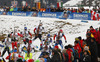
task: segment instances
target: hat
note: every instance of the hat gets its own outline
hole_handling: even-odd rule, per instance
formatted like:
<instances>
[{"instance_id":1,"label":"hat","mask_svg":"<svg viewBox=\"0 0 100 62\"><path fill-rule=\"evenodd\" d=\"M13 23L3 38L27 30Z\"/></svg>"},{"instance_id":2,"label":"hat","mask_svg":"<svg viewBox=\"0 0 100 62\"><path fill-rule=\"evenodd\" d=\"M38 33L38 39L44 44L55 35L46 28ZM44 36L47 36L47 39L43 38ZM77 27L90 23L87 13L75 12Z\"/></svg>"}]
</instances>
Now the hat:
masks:
<instances>
[{"instance_id":1,"label":"hat","mask_svg":"<svg viewBox=\"0 0 100 62\"><path fill-rule=\"evenodd\" d=\"M24 29L27 29L27 27L24 27Z\"/></svg>"},{"instance_id":2,"label":"hat","mask_svg":"<svg viewBox=\"0 0 100 62\"><path fill-rule=\"evenodd\" d=\"M58 49L60 47L56 46L54 47Z\"/></svg>"},{"instance_id":3,"label":"hat","mask_svg":"<svg viewBox=\"0 0 100 62\"><path fill-rule=\"evenodd\" d=\"M50 37L50 34L48 34L47 37Z\"/></svg>"},{"instance_id":4,"label":"hat","mask_svg":"<svg viewBox=\"0 0 100 62\"><path fill-rule=\"evenodd\" d=\"M90 28L93 28L93 26L90 26Z\"/></svg>"},{"instance_id":5,"label":"hat","mask_svg":"<svg viewBox=\"0 0 100 62\"><path fill-rule=\"evenodd\" d=\"M62 28L61 30L60 28L60 32L63 32Z\"/></svg>"},{"instance_id":6,"label":"hat","mask_svg":"<svg viewBox=\"0 0 100 62\"><path fill-rule=\"evenodd\" d=\"M79 39L77 38L75 38L75 41L79 41Z\"/></svg>"},{"instance_id":7,"label":"hat","mask_svg":"<svg viewBox=\"0 0 100 62\"><path fill-rule=\"evenodd\" d=\"M68 46L67 45L63 48L68 49Z\"/></svg>"},{"instance_id":8,"label":"hat","mask_svg":"<svg viewBox=\"0 0 100 62\"><path fill-rule=\"evenodd\" d=\"M80 40L83 38L80 36L77 38Z\"/></svg>"},{"instance_id":9,"label":"hat","mask_svg":"<svg viewBox=\"0 0 100 62\"><path fill-rule=\"evenodd\" d=\"M85 45L84 50L88 50L87 51L90 49L88 48L90 47L86 46Z\"/></svg>"}]
</instances>

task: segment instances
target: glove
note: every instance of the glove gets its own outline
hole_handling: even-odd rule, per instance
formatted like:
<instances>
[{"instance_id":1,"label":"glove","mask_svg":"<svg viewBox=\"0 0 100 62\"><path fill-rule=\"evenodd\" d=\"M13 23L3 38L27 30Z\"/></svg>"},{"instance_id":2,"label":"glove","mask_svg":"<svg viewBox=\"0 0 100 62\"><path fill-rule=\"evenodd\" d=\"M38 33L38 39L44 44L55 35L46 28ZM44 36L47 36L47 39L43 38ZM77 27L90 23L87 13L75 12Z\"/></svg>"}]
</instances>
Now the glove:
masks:
<instances>
[{"instance_id":1,"label":"glove","mask_svg":"<svg viewBox=\"0 0 100 62\"><path fill-rule=\"evenodd\" d=\"M54 42L55 44L55 41Z\"/></svg>"},{"instance_id":2,"label":"glove","mask_svg":"<svg viewBox=\"0 0 100 62\"><path fill-rule=\"evenodd\" d=\"M67 40L65 40L65 43L67 43Z\"/></svg>"}]
</instances>

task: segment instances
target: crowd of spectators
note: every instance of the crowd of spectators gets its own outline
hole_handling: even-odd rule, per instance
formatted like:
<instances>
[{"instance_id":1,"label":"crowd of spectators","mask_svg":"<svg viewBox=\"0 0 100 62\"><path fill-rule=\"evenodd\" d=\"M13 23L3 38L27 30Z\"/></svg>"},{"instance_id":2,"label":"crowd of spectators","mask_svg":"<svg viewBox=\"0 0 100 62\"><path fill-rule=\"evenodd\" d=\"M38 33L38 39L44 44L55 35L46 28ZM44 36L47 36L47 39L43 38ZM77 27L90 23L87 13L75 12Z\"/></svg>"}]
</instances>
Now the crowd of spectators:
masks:
<instances>
[{"instance_id":1,"label":"crowd of spectators","mask_svg":"<svg viewBox=\"0 0 100 62\"><path fill-rule=\"evenodd\" d=\"M80 8L77 9L73 8L52 8L54 7L48 8L44 8L38 9L35 7L25 6L19 7L15 6L7 7L8 6L5 7L1 6L0 9L0 11L7 11L5 12L12 11L33 11L40 12L38 11L43 12L63 12L76 13L74 12L79 13L89 13L92 12L88 9ZM100 8L96 9L92 9L98 13L100 13Z\"/></svg>"}]
</instances>

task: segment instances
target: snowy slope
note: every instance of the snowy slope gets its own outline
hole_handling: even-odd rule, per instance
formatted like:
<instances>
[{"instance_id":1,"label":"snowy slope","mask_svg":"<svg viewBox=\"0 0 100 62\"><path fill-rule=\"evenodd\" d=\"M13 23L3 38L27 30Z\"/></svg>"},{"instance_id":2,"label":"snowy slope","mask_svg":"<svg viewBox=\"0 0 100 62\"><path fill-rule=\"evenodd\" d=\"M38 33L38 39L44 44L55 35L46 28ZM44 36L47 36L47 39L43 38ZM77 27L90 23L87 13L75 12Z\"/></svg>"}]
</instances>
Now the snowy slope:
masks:
<instances>
[{"instance_id":1,"label":"snowy slope","mask_svg":"<svg viewBox=\"0 0 100 62\"><path fill-rule=\"evenodd\" d=\"M46 18L32 17L28 17L14 16L6 16L0 15L0 34L5 34L9 33L14 30L14 26L18 31L19 32L20 32L24 30L24 26L28 27L28 30L33 34L34 34L33 31L33 29L37 26L38 26L40 20L41 20L45 29L46 33L49 33L49 31L52 36L59 31L60 27L64 32L64 35L65 33L67 39L67 43L65 45L65 41L63 38L63 42L64 46L68 44L70 44L74 45L74 41L75 37L82 36L82 38L86 39L84 38L86 38L86 34L87 28L88 30L91 25L95 28L96 28L100 27L100 22L98 21L90 21L87 23L81 22L81 20L73 20L71 19L65 20L53 18ZM36 53L34 53L35 55L34 54L34 59L37 59L40 53L40 52ZM40 42L35 42L36 45L40 44L38 43ZM3 57L5 58L7 55L7 54ZM40 40L35 40L38 41ZM45 38L45 35L44 36Z\"/></svg>"},{"instance_id":2,"label":"snowy slope","mask_svg":"<svg viewBox=\"0 0 100 62\"><path fill-rule=\"evenodd\" d=\"M63 6L69 5L67 6L73 6L81 2L82 1L84 0L71 0L63 4Z\"/></svg>"},{"instance_id":3,"label":"snowy slope","mask_svg":"<svg viewBox=\"0 0 100 62\"><path fill-rule=\"evenodd\" d=\"M100 26L100 25L99 21L90 21L87 23L81 22L81 20L70 20L72 19L65 20L53 18L46 18L32 17L27 17L13 16L1 16L0 14L0 34L3 34L1 33L5 34L9 33L14 30L14 26L18 31L19 32L20 32L24 30L24 26L28 27L28 30L33 34L34 34L33 31L33 29L37 26L38 26L40 20L41 20L45 29L46 33L49 33L49 31L52 36L59 31L60 28L63 29L64 32L67 38L68 42L68 43L73 44L74 38L78 36L83 36L85 39L85 35L86 31L89 27L89 26L93 25L95 29L96 28Z\"/></svg>"},{"instance_id":4,"label":"snowy slope","mask_svg":"<svg viewBox=\"0 0 100 62\"><path fill-rule=\"evenodd\" d=\"M66 7L70 6L68 7L73 6L77 6L77 4L81 5L83 3L81 2L85 0L71 0L63 4L64 7ZM92 2L92 4L90 5L95 6L95 1L97 0L91 0ZM89 0L84 1L86 2L86 5L90 3L88 2ZM99 3L99 0L98 1Z\"/></svg>"}]
</instances>

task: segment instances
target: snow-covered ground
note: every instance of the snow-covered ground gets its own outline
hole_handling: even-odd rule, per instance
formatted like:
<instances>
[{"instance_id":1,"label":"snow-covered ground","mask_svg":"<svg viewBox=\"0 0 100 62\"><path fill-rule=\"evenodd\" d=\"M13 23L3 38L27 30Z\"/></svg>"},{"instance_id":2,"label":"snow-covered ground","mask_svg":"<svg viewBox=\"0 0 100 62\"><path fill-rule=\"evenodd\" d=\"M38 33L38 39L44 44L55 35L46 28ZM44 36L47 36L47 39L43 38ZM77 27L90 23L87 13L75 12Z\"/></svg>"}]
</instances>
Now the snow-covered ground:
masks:
<instances>
[{"instance_id":1,"label":"snow-covered ground","mask_svg":"<svg viewBox=\"0 0 100 62\"><path fill-rule=\"evenodd\" d=\"M63 4L64 7L67 7L70 6L68 7L73 6L77 6L77 4L81 5L83 3L81 2L85 0L70 0ZM92 3L91 9L90 7L84 7L86 8L90 8L91 10L92 6L95 6L95 1L97 0L93 0ZM88 1L90 0L86 0L86 4L90 3ZM99 3L99 0L98 1ZM97 6L97 8L98 8L98 7Z\"/></svg>"},{"instance_id":2,"label":"snow-covered ground","mask_svg":"<svg viewBox=\"0 0 100 62\"><path fill-rule=\"evenodd\" d=\"M79 3L80 5L81 1L84 1L82 0L69 0L69 1L63 4L63 6L67 6L65 5L72 6L77 5Z\"/></svg>"},{"instance_id":3,"label":"snow-covered ground","mask_svg":"<svg viewBox=\"0 0 100 62\"><path fill-rule=\"evenodd\" d=\"M82 36L82 38L86 39L84 38L86 38L86 34L87 28L88 30L91 25L95 28L96 28L100 27L100 22L98 21L88 21L88 23L82 22L80 21L82 20L75 20L69 19L65 20L53 18L46 18L32 17L28 17L14 16L8 16L0 15L0 34L7 34L14 30L14 26L18 31L19 32L20 32L24 30L24 26L26 26L31 33L34 34L33 31L33 29L37 26L38 26L40 20L41 20L45 29L46 33L49 33L49 31L52 36L59 31L60 27L64 32L64 35L65 33L67 39L67 43L65 44L65 40L63 38L63 43L64 45L71 44L74 45L74 41L75 37ZM36 58L39 56L35 57L37 54L38 56L40 52L38 52L34 57ZM8 55L3 56L5 57ZM38 41L39 41L40 40L35 40ZM36 43L39 44L38 42Z\"/></svg>"},{"instance_id":4,"label":"snow-covered ground","mask_svg":"<svg viewBox=\"0 0 100 62\"><path fill-rule=\"evenodd\" d=\"M81 37L85 38L85 35L88 28L89 30L89 26L91 26L91 25L95 28L99 27L100 26L100 22L98 21L88 21L88 23L82 22L80 21L82 20L75 20L69 19L65 20L53 18L46 18L32 17L28 17L14 16L6 16L0 15L0 34L3 34L1 33L5 34L9 33L14 30L14 26L18 31L19 32L23 31L25 26L26 26L31 33L34 34L33 31L33 30L37 25L38 27L38 25L40 21L41 20L45 29L46 32L49 33L49 31L52 36L59 31L60 28L63 30L67 38L68 44L73 44L74 38L79 36L83 36Z\"/></svg>"}]
</instances>

